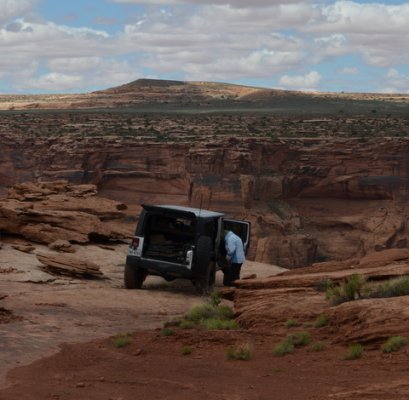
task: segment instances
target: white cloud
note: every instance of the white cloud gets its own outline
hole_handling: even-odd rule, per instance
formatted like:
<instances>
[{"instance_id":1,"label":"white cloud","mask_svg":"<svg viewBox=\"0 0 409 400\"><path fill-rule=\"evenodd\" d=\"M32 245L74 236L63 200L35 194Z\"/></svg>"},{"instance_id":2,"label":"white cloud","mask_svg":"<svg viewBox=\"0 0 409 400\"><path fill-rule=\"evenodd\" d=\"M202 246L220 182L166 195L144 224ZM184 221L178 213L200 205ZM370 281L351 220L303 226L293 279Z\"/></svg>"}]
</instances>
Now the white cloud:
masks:
<instances>
[{"instance_id":1,"label":"white cloud","mask_svg":"<svg viewBox=\"0 0 409 400\"><path fill-rule=\"evenodd\" d=\"M170 5L181 4L204 5L229 5L233 7L242 8L249 8L249 0L111 0L112 2L119 3L133 4L152 5ZM308 2L308 0L254 0L250 3L252 7L263 7L270 6L276 4L301 3Z\"/></svg>"},{"instance_id":2,"label":"white cloud","mask_svg":"<svg viewBox=\"0 0 409 400\"><path fill-rule=\"evenodd\" d=\"M258 78L272 81L284 73L279 82L283 87L308 89L325 86L325 76L313 71L320 62L351 54L360 56L369 65L380 69L385 68L385 86L403 88L407 78L402 72L393 77L394 65L409 65L409 52L405 51L409 28L409 3L394 5L348 1L314 1L255 0L251 2L245 0L110 0L117 3L130 3L146 5L138 15L129 15L127 24L115 34L110 34L99 27L76 28L34 18L36 0L0 0L0 73L3 79L12 79L33 88L70 87L83 87L100 83L105 87L143 76L142 70L149 68L149 73L158 76L177 75L190 80L224 80ZM362 66L340 68L334 61L336 71L341 74L359 76ZM122 60L131 58L139 61L138 67ZM286 71L300 71L298 76L290 76ZM58 86L57 77L64 82Z\"/></svg>"},{"instance_id":3,"label":"white cloud","mask_svg":"<svg viewBox=\"0 0 409 400\"><path fill-rule=\"evenodd\" d=\"M289 89L300 90L310 90L315 89L320 82L322 78L320 74L316 71L312 71L304 75L293 76L285 75L280 78L279 83L282 86Z\"/></svg>"},{"instance_id":4,"label":"white cloud","mask_svg":"<svg viewBox=\"0 0 409 400\"><path fill-rule=\"evenodd\" d=\"M356 67L345 67L341 69L338 71L342 74L349 75L355 75L359 73L359 69Z\"/></svg>"},{"instance_id":5,"label":"white cloud","mask_svg":"<svg viewBox=\"0 0 409 400\"><path fill-rule=\"evenodd\" d=\"M13 17L19 17L33 10L37 2L36 0L0 0L0 24L10 21Z\"/></svg>"},{"instance_id":6,"label":"white cloud","mask_svg":"<svg viewBox=\"0 0 409 400\"><path fill-rule=\"evenodd\" d=\"M385 86L382 90L382 92L389 93L409 93L409 75L400 72L394 68L390 68L385 75Z\"/></svg>"}]
</instances>

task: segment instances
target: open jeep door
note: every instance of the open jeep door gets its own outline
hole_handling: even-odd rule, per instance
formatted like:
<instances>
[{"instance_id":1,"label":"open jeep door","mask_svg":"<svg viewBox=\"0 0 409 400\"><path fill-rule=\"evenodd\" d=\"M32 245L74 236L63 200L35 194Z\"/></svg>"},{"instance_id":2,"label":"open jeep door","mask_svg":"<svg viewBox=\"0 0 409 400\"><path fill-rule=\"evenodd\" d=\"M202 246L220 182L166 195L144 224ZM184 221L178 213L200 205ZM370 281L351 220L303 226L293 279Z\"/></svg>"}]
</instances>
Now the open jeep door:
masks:
<instances>
[{"instance_id":1,"label":"open jeep door","mask_svg":"<svg viewBox=\"0 0 409 400\"><path fill-rule=\"evenodd\" d=\"M232 231L234 233L242 239L245 254L248 255L247 254L250 244L251 223L247 221L232 220L228 219L224 219L223 224L223 229Z\"/></svg>"}]
</instances>

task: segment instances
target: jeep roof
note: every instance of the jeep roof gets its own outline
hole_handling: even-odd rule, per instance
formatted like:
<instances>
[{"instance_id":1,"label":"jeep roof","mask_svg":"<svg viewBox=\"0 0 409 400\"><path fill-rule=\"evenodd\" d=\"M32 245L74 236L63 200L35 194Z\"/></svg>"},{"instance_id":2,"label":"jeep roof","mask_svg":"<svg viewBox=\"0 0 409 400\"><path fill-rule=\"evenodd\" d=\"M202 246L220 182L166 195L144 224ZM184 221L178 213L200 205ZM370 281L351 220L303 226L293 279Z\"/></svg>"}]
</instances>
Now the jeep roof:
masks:
<instances>
[{"instance_id":1,"label":"jeep roof","mask_svg":"<svg viewBox=\"0 0 409 400\"><path fill-rule=\"evenodd\" d=\"M187 215L185 216L196 217L209 218L220 217L224 216L224 213L216 212L203 209L171 205L154 205L156 206L148 205L141 205L147 211L164 211L168 210L171 211Z\"/></svg>"}]
</instances>

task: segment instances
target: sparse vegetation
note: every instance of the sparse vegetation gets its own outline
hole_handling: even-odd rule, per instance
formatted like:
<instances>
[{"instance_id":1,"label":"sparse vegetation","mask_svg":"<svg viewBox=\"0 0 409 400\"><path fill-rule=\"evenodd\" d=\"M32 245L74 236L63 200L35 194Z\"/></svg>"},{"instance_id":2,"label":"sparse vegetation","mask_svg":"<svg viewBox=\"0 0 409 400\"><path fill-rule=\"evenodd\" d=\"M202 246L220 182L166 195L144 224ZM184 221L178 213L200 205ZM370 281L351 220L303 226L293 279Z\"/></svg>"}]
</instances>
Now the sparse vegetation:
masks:
<instances>
[{"instance_id":1,"label":"sparse vegetation","mask_svg":"<svg viewBox=\"0 0 409 400\"><path fill-rule=\"evenodd\" d=\"M323 315L319 315L315 320L313 326L316 328L320 328L328 325L329 324L329 320L327 316Z\"/></svg>"},{"instance_id":2,"label":"sparse vegetation","mask_svg":"<svg viewBox=\"0 0 409 400\"><path fill-rule=\"evenodd\" d=\"M340 304L347 301L355 300L361 298L361 294L363 293L363 288L366 281L366 278L361 275L357 274L352 274L347 280L343 282L339 285L328 288L326 292L326 298L332 301L333 304Z\"/></svg>"},{"instance_id":3,"label":"sparse vegetation","mask_svg":"<svg viewBox=\"0 0 409 400\"><path fill-rule=\"evenodd\" d=\"M239 345L230 347L227 350L227 358L230 360L242 360L246 361L251 359L253 352L253 346L249 343L244 343Z\"/></svg>"},{"instance_id":4,"label":"sparse vegetation","mask_svg":"<svg viewBox=\"0 0 409 400\"><path fill-rule=\"evenodd\" d=\"M309 350L313 352L317 352L324 351L326 348L325 344L324 344L321 342L316 342L312 344Z\"/></svg>"},{"instance_id":5,"label":"sparse vegetation","mask_svg":"<svg viewBox=\"0 0 409 400\"><path fill-rule=\"evenodd\" d=\"M296 332L288 335L285 340L290 342L291 343L296 347L301 347L306 345L309 344L310 340L310 334L307 332Z\"/></svg>"},{"instance_id":6,"label":"sparse vegetation","mask_svg":"<svg viewBox=\"0 0 409 400\"><path fill-rule=\"evenodd\" d=\"M290 354L294 352L295 348L294 344L289 341L285 340L275 346L273 353L276 356L283 356L287 354Z\"/></svg>"},{"instance_id":7,"label":"sparse vegetation","mask_svg":"<svg viewBox=\"0 0 409 400\"><path fill-rule=\"evenodd\" d=\"M297 320L293 319L289 319L286 321L286 325L288 328L295 327L299 327L301 325Z\"/></svg>"},{"instance_id":8,"label":"sparse vegetation","mask_svg":"<svg viewBox=\"0 0 409 400\"><path fill-rule=\"evenodd\" d=\"M359 359L362 357L364 348L363 347L362 345L358 343L354 343L349 346L347 352L344 356L344 360L354 360Z\"/></svg>"},{"instance_id":9,"label":"sparse vegetation","mask_svg":"<svg viewBox=\"0 0 409 400\"><path fill-rule=\"evenodd\" d=\"M319 292L325 292L330 289L334 288L335 284L334 283L331 279L325 279L320 281L315 285L315 289Z\"/></svg>"},{"instance_id":10,"label":"sparse vegetation","mask_svg":"<svg viewBox=\"0 0 409 400\"><path fill-rule=\"evenodd\" d=\"M382 351L385 353L397 352L398 351L409 343L409 341L407 338L400 336L393 336L388 339L382 346Z\"/></svg>"},{"instance_id":11,"label":"sparse vegetation","mask_svg":"<svg viewBox=\"0 0 409 400\"><path fill-rule=\"evenodd\" d=\"M119 333L114 339L114 346L118 348L122 348L130 344L132 340L131 334L129 333Z\"/></svg>"},{"instance_id":12,"label":"sparse vegetation","mask_svg":"<svg viewBox=\"0 0 409 400\"><path fill-rule=\"evenodd\" d=\"M366 298L383 298L409 295L409 277L397 278L376 286L366 284L366 278L357 274L353 274L349 279L339 285L330 287L326 290L326 298L331 301L335 305L348 301Z\"/></svg>"},{"instance_id":13,"label":"sparse vegetation","mask_svg":"<svg viewBox=\"0 0 409 400\"><path fill-rule=\"evenodd\" d=\"M231 307L221 303L220 293L212 292L207 303L201 304L193 307L179 323L179 326L184 329L200 328L206 330L234 330L239 328L238 323L233 319L234 313Z\"/></svg>"},{"instance_id":14,"label":"sparse vegetation","mask_svg":"<svg viewBox=\"0 0 409 400\"><path fill-rule=\"evenodd\" d=\"M371 298L381 298L402 296L409 295L409 277L401 277L403 278L394 279L387 282L376 287L371 289L367 296Z\"/></svg>"},{"instance_id":15,"label":"sparse vegetation","mask_svg":"<svg viewBox=\"0 0 409 400\"><path fill-rule=\"evenodd\" d=\"M185 346L182 346L181 350L181 354L184 355L190 355L192 353L193 349L192 347L188 345L183 345Z\"/></svg>"},{"instance_id":16,"label":"sparse vegetation","mask_svg":"<svg viewBox=\"0 0 409 400\"><path fill-rule=\"evenodd\" d=\"M296 347L301 347L307 345L310 341L310 334L307 332L295 332L297 333L292 333L288 335L283 341L276 345L272 353L277 356L282 356L293 353Z\"/></svg>"},{"instance_id":17,"label":"sparse vegetation","mask_svg":"<svg viewBox=\"0 0 409 400\"><path fill-rule=\"evenodd\" d=\"M174 330L173 330L169 328L165 328L161 330L161 334L164 336L172 336L174 334Z\"/></svg>"}]
</instances>

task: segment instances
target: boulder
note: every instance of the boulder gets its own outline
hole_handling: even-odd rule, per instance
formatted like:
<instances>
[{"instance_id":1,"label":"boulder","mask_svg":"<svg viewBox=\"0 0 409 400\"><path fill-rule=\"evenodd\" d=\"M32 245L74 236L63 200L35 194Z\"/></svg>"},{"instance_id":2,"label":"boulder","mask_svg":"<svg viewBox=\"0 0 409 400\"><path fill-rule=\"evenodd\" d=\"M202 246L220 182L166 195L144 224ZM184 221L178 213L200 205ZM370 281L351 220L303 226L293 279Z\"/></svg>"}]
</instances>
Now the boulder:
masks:
<instances>
[{"instance_id":1,"label":"boulder","mask_svg":"<svg viewBox=\"0 0 409 400\"><path fill-rule=\"evenodd\" d=\"M47 272L52 272L60 274L83 278L99 278L103 276L103 274L100 270L99 266L94 263L79 259L73 256L63 255L37 254L37 259L45 266L42 268L47 270Z\"/></svg>"}]
</instances>

